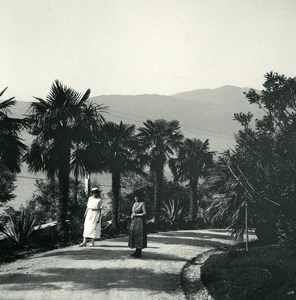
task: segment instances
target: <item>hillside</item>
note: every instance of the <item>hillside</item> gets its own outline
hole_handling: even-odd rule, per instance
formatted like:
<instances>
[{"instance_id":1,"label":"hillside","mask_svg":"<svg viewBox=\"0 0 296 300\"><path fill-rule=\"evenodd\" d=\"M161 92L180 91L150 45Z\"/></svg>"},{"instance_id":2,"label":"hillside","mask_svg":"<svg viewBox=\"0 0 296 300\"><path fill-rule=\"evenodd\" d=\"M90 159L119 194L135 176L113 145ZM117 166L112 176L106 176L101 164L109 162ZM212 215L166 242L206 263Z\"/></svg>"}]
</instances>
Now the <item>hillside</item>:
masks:
<instances>
[{"instance_id":1,"label":"hillside","mask_svg":"<svg viewBox=\"0 0 296 300\"><path fill-rule=\"evenodd\" d=\"M255 115L259 114L257 108L249 104L243 93L248 88L242 88L231 86L225 86L217 89L207 89L190 91L169 96L153 95L122 96L120 95L104 95L91 98L94 102L108 106L110 114L106 117L114 121L123 120L124 122L131 123L141 126L143 121L150 119L154 119L163 118L169 120L175 119L180 121L182 129L186 137L196 137L202 140L209 138L212 150L221 151L228 148L233 142L234 133L239 129L238 124L232 120L235 112L243 112L252 111Z\"/></svg>"},{"instance_id":2,"label":"hillside","mask_svg":"<svg viewBox=\"0 0 296 300\"><path fill-rule=\"evenodd\" d=\"M148 119L156 119L161 118L169 120L175 119L180 121L185 136L190 137L196 137L203 140L209 137L212 150L222 151L228 147L233 141L233 135L239 128L237 123L233 121L233 114L236 112L243 112L252 111L255 115L259 115L258 108L250 106L243 93L249 89L232 86L225 86L215 89L201 89L179 93L170 96L158 95L105 95L89 98L97 104L103 104L109 108L109 112L104 116L109 120L116 122L122 121L126 123L133 123L138 126L142 126L143 122ZM29 102L17 101L17 105L12 109L13 115L19 117L26 112L29 106ZM28 135L24 132L24 140L30 139Z\"/></svg>"}]
</instances>

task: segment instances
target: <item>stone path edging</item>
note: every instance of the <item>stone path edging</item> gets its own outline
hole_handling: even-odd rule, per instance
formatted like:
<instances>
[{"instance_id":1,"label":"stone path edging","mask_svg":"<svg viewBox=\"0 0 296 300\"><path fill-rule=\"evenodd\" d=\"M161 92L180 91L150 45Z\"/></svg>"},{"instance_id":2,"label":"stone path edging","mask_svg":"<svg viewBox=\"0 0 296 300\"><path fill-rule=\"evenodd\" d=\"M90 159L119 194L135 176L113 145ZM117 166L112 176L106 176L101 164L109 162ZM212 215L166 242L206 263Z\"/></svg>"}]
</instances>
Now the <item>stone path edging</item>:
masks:
<instances>
[{"instance_id":1,"label":"stone path edging","mask_svg":"<svg viewBox=\"0 0 296 300\"><path fill-rule=\"evenodd\" d=\"M185 296L187 300L213 300L212 296L208 292L206 288L202 283L200 276L201 270L200 272L202 266L209 257L214 254L219 254L225 252L218 249L213 249L200 254L188 261L183 268L180 275L181 286L183 290Z\"/></svg>"}]
</instances>

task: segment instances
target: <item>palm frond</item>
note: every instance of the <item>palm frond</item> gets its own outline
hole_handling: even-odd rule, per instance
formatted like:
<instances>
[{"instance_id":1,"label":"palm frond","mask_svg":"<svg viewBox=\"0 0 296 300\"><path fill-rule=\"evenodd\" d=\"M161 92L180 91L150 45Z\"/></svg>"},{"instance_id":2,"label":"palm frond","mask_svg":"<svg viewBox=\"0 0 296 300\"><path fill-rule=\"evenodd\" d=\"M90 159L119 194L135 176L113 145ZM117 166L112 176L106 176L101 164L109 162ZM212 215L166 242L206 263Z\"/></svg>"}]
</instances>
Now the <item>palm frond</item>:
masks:
<instances>
[{"instance_id":1,"label":"palm frond","mask_svg":"<svg viewBox=\"0 0 296 300\"><path fill-rule=\"evenodd\" d=\"M0 98L2 96L7 89L9 87L5 87L7 88L3 88L5 89L1 92L0 93Z\"/></svg>"}]
</instances>

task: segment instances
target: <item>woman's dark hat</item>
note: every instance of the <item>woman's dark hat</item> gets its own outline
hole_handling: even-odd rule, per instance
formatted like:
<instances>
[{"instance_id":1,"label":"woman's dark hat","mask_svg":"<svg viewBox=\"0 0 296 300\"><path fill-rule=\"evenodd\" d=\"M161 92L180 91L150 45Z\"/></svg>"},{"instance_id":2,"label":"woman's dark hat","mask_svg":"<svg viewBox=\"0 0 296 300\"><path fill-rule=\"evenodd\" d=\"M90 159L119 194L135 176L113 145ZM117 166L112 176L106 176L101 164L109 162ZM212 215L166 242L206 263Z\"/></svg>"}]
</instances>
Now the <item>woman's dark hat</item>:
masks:
<instances>
[{"instance_id":1,"label":"woman's dark hat","mask_svg":"<svg viewBox=\"0 0 296 300\"><path fill-rule=\"evenodd\" d=\"M137 190L135 191L134 192L134 196L138 196L136 197L141 198L145 195L144 194L142 190Z\"/></svg>"}]
</instances>

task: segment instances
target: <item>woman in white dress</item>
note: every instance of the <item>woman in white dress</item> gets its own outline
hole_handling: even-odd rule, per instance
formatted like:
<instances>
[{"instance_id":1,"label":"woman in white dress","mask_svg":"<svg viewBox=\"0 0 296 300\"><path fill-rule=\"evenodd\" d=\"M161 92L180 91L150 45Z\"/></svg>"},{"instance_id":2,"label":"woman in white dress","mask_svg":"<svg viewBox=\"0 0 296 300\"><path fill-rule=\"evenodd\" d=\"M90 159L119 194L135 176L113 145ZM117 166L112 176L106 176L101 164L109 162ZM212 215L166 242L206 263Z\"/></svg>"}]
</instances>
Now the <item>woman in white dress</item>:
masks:
<instances>
[{"instance_id":1,"label":"woman in white dress","mask_svg":"<svg viewBox=\"0 0 296 300\"><path fill-rule=\"evenodd\" d=\"M88 198L88 201L86 210L84 215L85 217L83 236L83 242L78 247L82 247L87 245L87 238L91 238L91 240L89 246L94 246L94 242L96 238L100 239L101 237L101 212L102 208L101 189L100 191L97 187L91 189L92 196Z\"/></svg>"}]
</instances>

